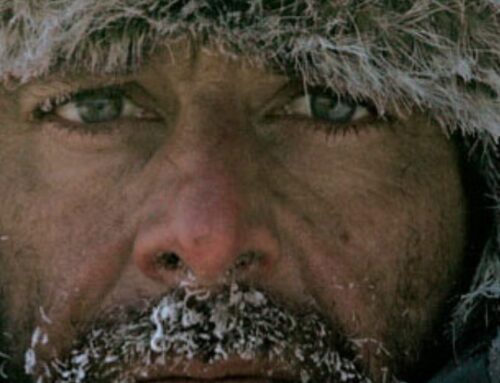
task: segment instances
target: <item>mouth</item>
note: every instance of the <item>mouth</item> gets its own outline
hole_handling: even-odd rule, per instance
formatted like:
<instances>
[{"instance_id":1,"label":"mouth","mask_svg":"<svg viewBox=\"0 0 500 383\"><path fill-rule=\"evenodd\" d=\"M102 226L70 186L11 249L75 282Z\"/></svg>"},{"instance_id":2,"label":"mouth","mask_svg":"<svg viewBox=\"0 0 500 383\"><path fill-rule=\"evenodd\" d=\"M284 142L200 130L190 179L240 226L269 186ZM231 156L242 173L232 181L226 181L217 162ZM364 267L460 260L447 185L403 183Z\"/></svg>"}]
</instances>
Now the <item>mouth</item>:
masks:
<instances>
[{"instance_id":1,"label":"mouth","mask_svg":"<svg viewBox=\"0 0 500 383\"><path fill-rule=\"evenodd\" d=\"M290 368L268 360L244 360L240 358L231 358L226 360L217 362L212 364L207 364L200 361L178 362L173 366L165 367L157 366L142 373L134 380L138 383L289 383L298 382L301 380L292 373Z\"/></svg>"},{"instance_id":2,"label":"mouth","mask_svg":"<svg viewBox=\"0 0 500 383\"><path fill-rule=\"evenodd\" d=\"M185 377L175 378L177 377L166 378L158 380L149 380L146 382L153 383L286 383L291 381L285 380L280 380L264 378L254 377L237 377L225 377L213 379L200 379Z\"/></svg>"},{"instance_id":3,"label":"mouth","mask_svg":"<svg viewBox=\"0 0 500 383\"><path fill-rule=\"evenodd\" d=\"M308 309L295 314L260 291L236 284L232 284L219 293L186 288L172 291L140 310L131 310L126 307L107 313L85 330L85 334L72 345L62 358L32 358L25 361L33 363L31 375L42 378L41 382L71 383L75 382L178 383L186 382L197 383L237 382L241 383L318 382L367 382L360 367L355 364L356 348L337 331L316 311ZM36 355L34 344L27 355Z\"/></svg>"},{"instance_id":4,"label":"mouth","mask_svg":"<svg viewBox=\"0 0 500 383\"><path fill-rule=\"evenodd\" d=\"M157 380L158 379L145 381L151 383L286 383L292 381L286 380L279 380L266 378L254 377L237 376L235 377L224 377L213 379L201 379L186 377L168 377Z\"/></svg>"}]
</instances>

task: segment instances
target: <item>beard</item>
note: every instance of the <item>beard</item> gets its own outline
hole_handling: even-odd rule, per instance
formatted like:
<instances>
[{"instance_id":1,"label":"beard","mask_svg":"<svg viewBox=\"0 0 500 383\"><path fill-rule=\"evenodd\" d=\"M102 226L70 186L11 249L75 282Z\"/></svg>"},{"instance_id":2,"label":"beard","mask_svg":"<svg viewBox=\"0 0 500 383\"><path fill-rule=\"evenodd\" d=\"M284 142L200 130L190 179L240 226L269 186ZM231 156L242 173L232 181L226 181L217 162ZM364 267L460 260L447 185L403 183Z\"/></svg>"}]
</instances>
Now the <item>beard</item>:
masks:
<instances>
[{"instance_id":1,"label":"beard","mask_svg":"<svg viewBox=\"0 0 500 383\"><path fill-rule=\"evenodd\" d=\"M214 291L185 285L156 300L146 302L142 309L121 307L105 312L89 325L65 356L47 360L37 357L37 348L51 343L49 338L38 326L33 333L31 343L25 354L25 373L38 383L136 382L138 377L147 379L148 374L156 368L178 369L192 361L198 361L209 366L235 357L245 361L264 359L293 372L297 382L326 382L367 383L371 382L358 365L356 341L348 340L314 309L306 309L299 313L280 305L260 290L233 283Z\"/></svg>"}]
</instances>

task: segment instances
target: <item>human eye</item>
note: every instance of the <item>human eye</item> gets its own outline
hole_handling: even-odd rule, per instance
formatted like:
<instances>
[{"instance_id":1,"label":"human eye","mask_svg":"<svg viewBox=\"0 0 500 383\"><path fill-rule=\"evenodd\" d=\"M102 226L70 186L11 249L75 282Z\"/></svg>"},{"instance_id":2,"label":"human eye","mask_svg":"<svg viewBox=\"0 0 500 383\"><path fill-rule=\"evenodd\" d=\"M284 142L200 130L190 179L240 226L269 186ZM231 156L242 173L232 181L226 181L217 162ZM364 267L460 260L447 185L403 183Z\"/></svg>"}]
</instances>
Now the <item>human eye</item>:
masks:
<instances>
[{"instance_id":1,"label":"human eye","mask_svg":"<svg viewBox=\"0 0 500 383\"><path fill-rule=\"evenodd\" d=\"M376 118L377 114L374 107L363 101L358 101L350 97L341 95L328 91L314 89L304 95L304 93L291 97L276 115L295 116L306 117L337 125L345 125Z\"/></svg>"},{"instance_id":2,"label":"human eye","mask_svg":"<svg viewBox=\"0 0 500 383\"><path fill-rule=\"evenodd\" d=\"M55 118L64 122L78 124L91 124L108 123L122 119L150 119L159 117L156 114L145 108L138 105L128 97L124 89L119 87L112 86L103 88L93 89L80 91L72 94L67 94L44 100L38 107L35 114L38 119L51 118Z\"/></svg>"}]
</instances>

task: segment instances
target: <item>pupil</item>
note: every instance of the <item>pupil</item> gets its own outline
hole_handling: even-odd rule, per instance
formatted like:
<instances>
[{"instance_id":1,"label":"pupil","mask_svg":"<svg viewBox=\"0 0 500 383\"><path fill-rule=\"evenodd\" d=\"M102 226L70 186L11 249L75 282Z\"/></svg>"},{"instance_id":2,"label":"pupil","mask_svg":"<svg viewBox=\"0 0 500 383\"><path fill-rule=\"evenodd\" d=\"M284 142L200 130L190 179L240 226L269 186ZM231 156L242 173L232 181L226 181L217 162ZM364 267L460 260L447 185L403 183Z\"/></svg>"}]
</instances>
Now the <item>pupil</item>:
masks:
<instances>
[{"instance_id":1,"label":"pupil","mask_svg":"<svg viewBox=\"0 0 500 383\"><path fill-rule=\"evenodd\" d=\"M343 100L336 95L331 96L313 96L311 99L311 109L314 116L315 117L337 123L344 123L349 121L353 116L356 106L355 104L346 100Z\"/></svg>"},{"instance_id":2,"label":"pupil","mask_svg":"<svg viewBox=\"0 0 500 383\"><path fill-rule=\"evenodd\" d=\"M123 107L123 101L120 96L110 97L95 97L89 96L82 100L77 101L76 105L79 115L83 122L88 123L106 122L120 117Z\"/></svg>"}]
</instances>

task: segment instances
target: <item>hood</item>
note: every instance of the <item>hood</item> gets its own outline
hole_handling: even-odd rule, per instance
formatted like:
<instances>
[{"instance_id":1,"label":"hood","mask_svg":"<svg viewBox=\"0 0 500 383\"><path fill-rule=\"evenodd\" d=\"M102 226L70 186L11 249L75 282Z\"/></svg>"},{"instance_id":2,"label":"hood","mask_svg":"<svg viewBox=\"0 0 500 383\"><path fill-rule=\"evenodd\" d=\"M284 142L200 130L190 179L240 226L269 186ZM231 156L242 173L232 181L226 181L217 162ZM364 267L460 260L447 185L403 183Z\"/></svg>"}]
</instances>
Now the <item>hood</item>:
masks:
<instances>
[{"instance_id":1,"label":"hood","mask_svg":"<svg viewBox=\"0 0 500 383\"><path fill-rule=\"evenodd\" d=\"M5 84L26 82L49 74L82 71L104 74L133 72L154 53L165 49L177 38L187 35L206 44L215 46L229 55L244 54L260 65L297 76L308 86L320 85L355 98L371 100L382 114L385 110L403 117L417 111L424 113L449 132L459 131L466 138L467 148L488 188L488 204L493 216L485 244L477 254L481 259L468 293L462 296L450 319L453 338L459 337L471 327L500 328L500 94L500 0L494 0L242 0L236 1L204 0L0 0L0 76ZM491 382L500 375L500 333L491 335L485 352L466 356L462 365L484 363L480 369ZM445 371L436 381L446 381L457 370L450 367L451 374ZM476 381L472 374L465 381Z\"/></svg>"}]
</instances>

